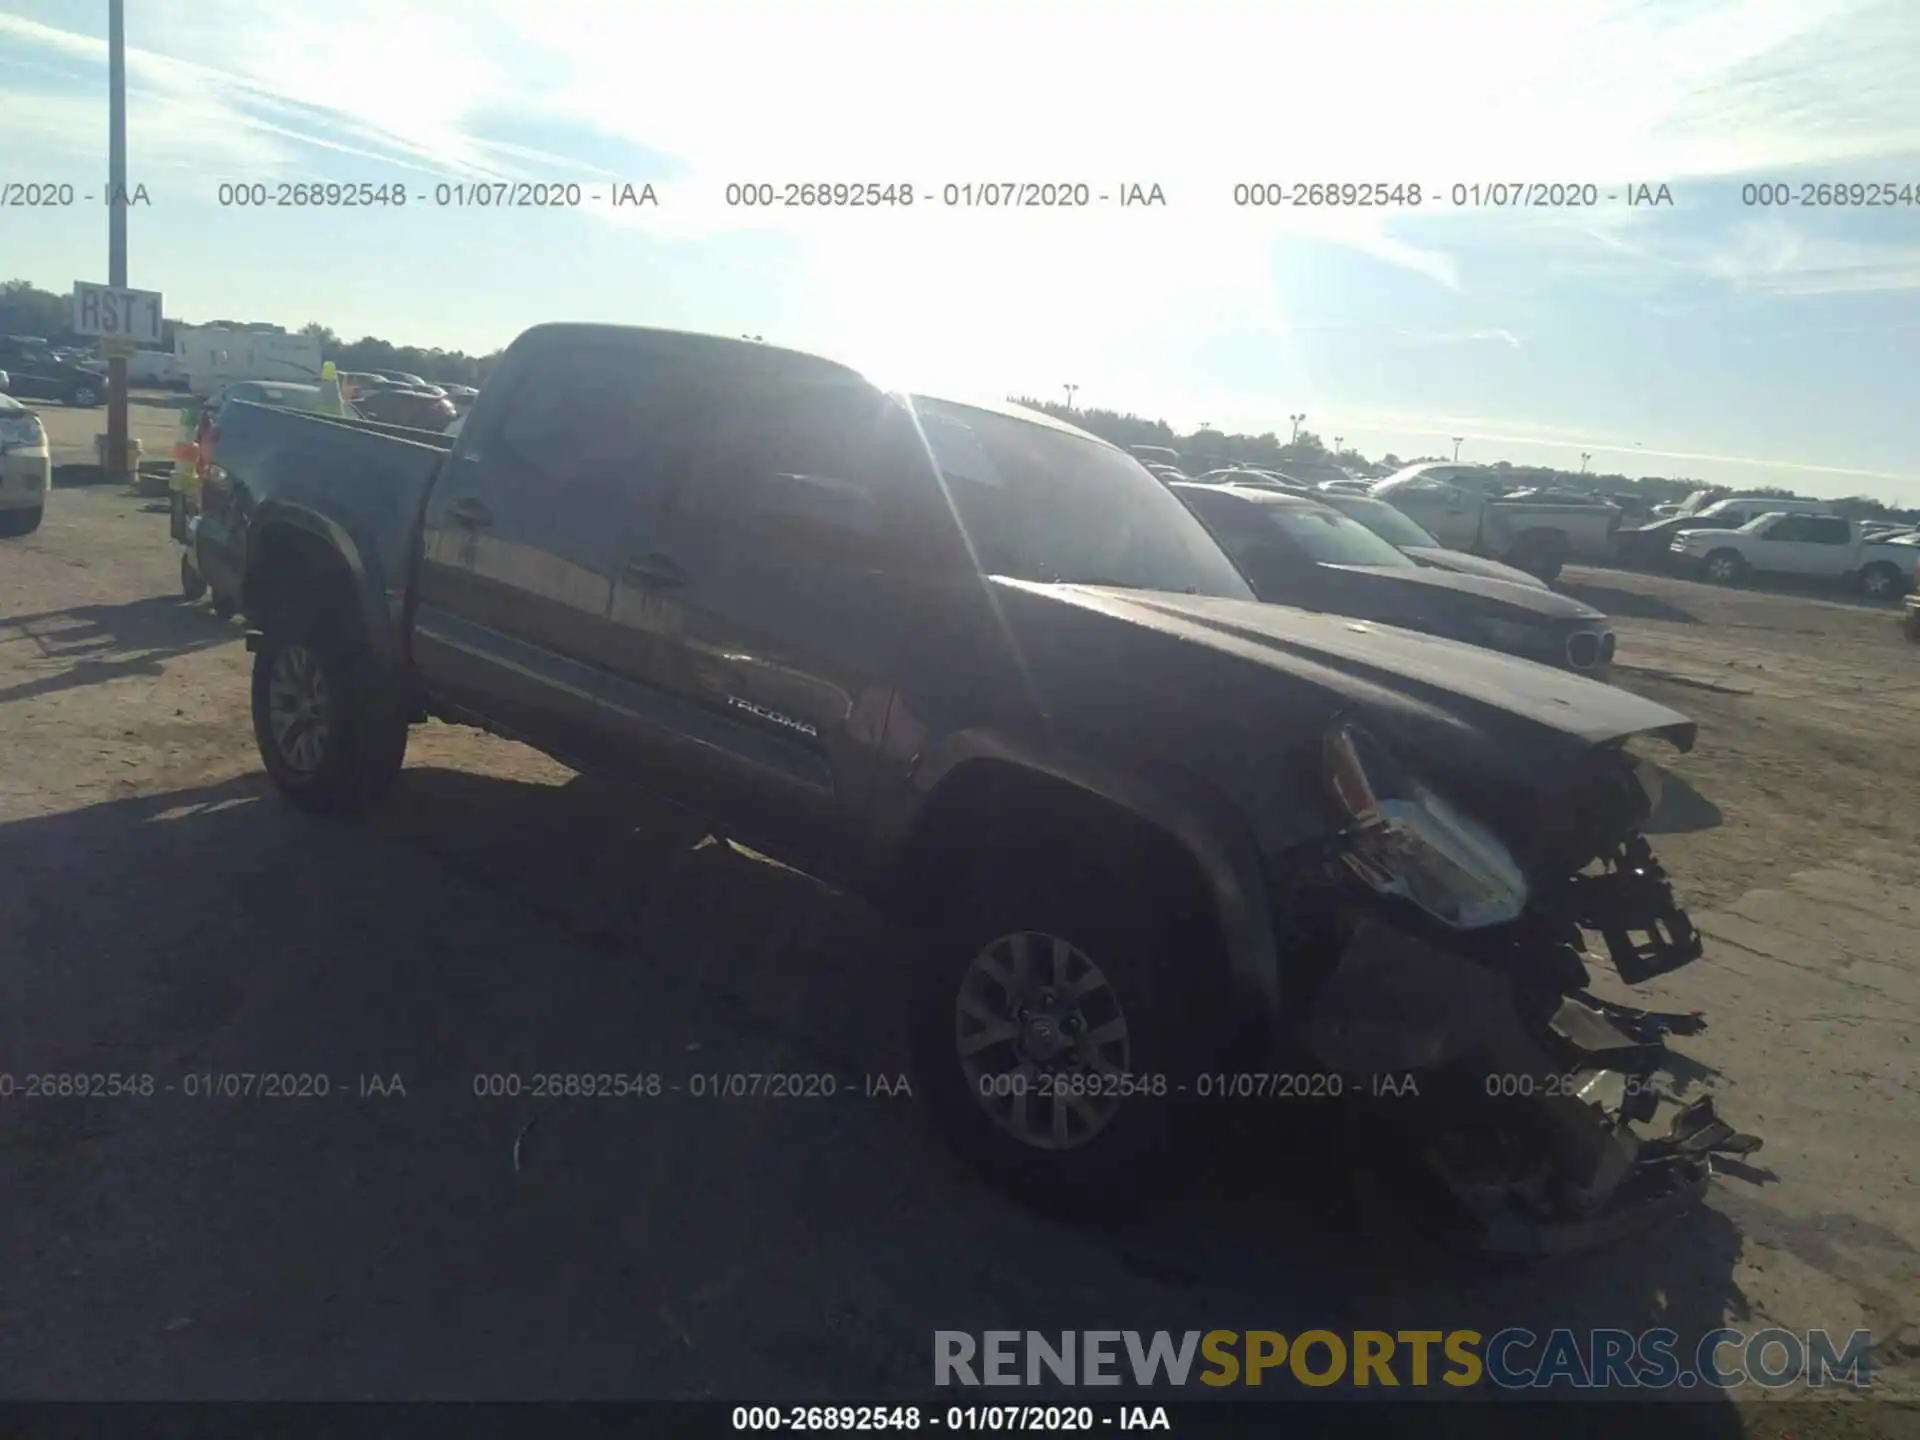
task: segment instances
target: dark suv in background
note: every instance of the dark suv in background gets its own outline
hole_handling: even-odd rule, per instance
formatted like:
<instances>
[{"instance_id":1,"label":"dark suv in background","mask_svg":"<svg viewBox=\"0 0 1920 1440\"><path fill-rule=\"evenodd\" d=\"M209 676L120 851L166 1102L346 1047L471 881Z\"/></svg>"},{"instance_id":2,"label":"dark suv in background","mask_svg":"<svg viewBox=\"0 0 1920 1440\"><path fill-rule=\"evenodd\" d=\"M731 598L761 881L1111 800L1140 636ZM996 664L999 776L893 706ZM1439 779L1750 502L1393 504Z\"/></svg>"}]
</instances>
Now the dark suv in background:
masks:
<instances>
[{"instance_id":1,"label":"dark suv in background","mask_svg":"<svg viewBox=\"0 0 1920 1440\"><path fill-rule=\"evenodd\" d=\"M56 358L51 348L25 337L0 337L0 370L9 376L8 393L19 399L50 400L81 408L92 408L104 403L107 391L105 374L90 362Z\"/></svg>"}]
</instances>

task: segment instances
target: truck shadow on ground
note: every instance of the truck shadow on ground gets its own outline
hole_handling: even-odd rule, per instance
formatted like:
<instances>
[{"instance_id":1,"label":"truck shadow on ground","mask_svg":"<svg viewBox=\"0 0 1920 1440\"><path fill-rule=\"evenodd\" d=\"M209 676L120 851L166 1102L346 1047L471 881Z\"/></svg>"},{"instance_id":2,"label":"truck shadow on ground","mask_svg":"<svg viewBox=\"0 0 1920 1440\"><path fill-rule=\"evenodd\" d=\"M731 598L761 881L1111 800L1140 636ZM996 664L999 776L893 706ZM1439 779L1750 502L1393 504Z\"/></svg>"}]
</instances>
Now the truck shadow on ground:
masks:
<instances>
[{"instance_id":1,"label":"truck shadow on ground","mask_svg":"<svg viewBox=\"0 0 1920 1440\"><path fill-rule=\"evenodd\" d=\"M8 1070L140 1070L175 1084L196 1073L325 1073L337 1098L317 1104L93 1101L0 1114L0 1146L17 1180L15 1237L0 1243L15 1308L38 1319L0 1353L0 1392L129 1395L759 1396L795 1398L926 1393L935 1329L1340 1329L1673 1328L1688 1342L1747 1308L1732 1275L1742 1236L1719 1208L1603 1254L1498 1275L1439 1253L1353 1159L1365 1149L1311 1121L1264 1115L1221 1120L1183 1194L1157 1215L1107 1227L1061 1225L1003 1201L950 1157L917 1102L888 1091L909 1068L900 1020L915 948L858 902L716 841L697 819L582 780L560 787L415 766L376 820L355 828L292 813L254 777L0 826L0 952L17 958ZM698 1100L699 1077L743 1072L834 1075L833 1099ZM535 1099L537 1073L660 1075L664 1093L648 1101ZM366 1075L406 1077L406 1100L365 1099ZM519 1093L484 1093L495 1076L524 1076Z\"/></svg>"},{"instance_id":2,"label":"truck shadow on ground","mask_svg":"<svg viewBox=\"0 0 1920 1440\"><path fill-rule=\"evenodd\" d=\"M133 675L160 675L171 658L240 639L238 630L217 621L205 604L196 605L172 596L154 596L115 605L87 605L61 610L0 617L0 644L36 650L40 660L64 667L35 679L0 688L0 704Z\"/></svg>"}]
</instances>

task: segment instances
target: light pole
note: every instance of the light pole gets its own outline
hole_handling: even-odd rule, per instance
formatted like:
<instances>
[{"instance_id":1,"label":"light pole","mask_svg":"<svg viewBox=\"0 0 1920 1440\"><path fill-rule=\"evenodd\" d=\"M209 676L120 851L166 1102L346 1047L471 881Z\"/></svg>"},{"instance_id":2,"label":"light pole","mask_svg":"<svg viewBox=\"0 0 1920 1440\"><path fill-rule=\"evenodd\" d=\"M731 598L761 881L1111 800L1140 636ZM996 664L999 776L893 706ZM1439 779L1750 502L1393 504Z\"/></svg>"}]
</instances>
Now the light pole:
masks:
<instances>
[{"instance_id":1,"label":"light pole","mask_svg":"<svg viewBox=\"0 0 1920 1440\"><path fill-rule=\"evenodd\" d=\"M1454 446L1454 453L1453 458L1456 463L1458 461L1459 449L1463 441L1464 437L1456 436L1451 438Z\"/></svg>"},{"instance_id":2,"label":"light pole","mask_svg":"<svg viewBox=\"0 0 1920 1440\"><path fill-rule=\"evenodd\" d=\"M1591 456L1589 452L1581 452L1581 473L1586 473Z\"/></svg>"},{"instance_id":3,"label":"light pole","mask_svg":"<svg viewBox=\"0 0 1920 1440\"><path fill-rule=\"evenodd\" d=\"M1292 428L1289 444L1297 443L1299 430L1301 425L1307 417L1304 412L1297 414L1291 414L1289 418Z\"/></svg>"},{"instance_id":4,"label":"light pole","mask_svg":"<svg viewBox=\"0 0 1920 1440\"><path fill-rule=\"evenodd\" d=\"M1067 395L1067 408L1070 410L1074 408L1074 397L1080 387L1078 384L1068 383L1064 383L1063 387Z\"/></svg>"},{"instance_id":5,"label":"light pole","mask_svg":"<svg viewBox=\"0 0 1920 1440\"><path fill-rule=\"evenodd\" d=\"M1344 442L1344 437L1340 436L1334 436L1334 450L1336 454L1340 453Z\"/></svg>"},{"instance_id":6,"label":"light pole","mask_svg":"<svg viewBox=\"0 0 1920 1440\"><path fill-rule=\"evenodd\" d=\"M109 123L109 284L118 290L127 287L127 209L124 12L122 0L109 0L109 74L110 96ZM108 438L106 467L111 478L130 482L128 459L128 362L124 355L115 355L108 360Z\"/></svg>"}]
</instances>

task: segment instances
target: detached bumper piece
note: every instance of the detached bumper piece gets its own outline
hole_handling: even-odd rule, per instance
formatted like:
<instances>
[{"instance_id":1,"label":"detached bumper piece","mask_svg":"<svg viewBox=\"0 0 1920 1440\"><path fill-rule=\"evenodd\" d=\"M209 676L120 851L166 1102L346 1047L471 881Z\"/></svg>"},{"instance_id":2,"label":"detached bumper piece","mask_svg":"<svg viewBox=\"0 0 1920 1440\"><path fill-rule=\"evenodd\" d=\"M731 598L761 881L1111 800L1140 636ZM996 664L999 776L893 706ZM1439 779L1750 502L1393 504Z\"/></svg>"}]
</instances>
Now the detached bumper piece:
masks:
<instances>
[{"instance_id":1,"label":"detached bumper piece","mask_svg":"<svg viewBox=\"0 0 1920 1440\"><path fill-rule=\"evenodd\" d=\"M1601 935L1615 968L1626 983L1637 985L1699 959L1703 951L1702 937L1675 899L1669 879L1644 837L1635 834L1616 846L1599 875L1577 875L1568 880L1568 909L1578 924Z\"/></svg>"},{"instance_id":2,"label":"detached bumper piece","mask_svg":"<svg viewBox=\"0 0 1920 1440\"><path fill-rule=\"evenodd\" d=\"M1404 1137L1446 1199L1443 1238L1488 1259L1526 1260L1593 1249L1672 1219L1699 1201L1713 1176L1713 1156L1750 1155L1762 1142L1722 1121L1710 1098L1682 1099L1664 1038L1704 1030L1701 1017L1636 1010L1581 993L1563 997L1544 1025L1525 1020L1505 977L1456 952L1368 915L1360 921L1339 964L1309 1006L1299 1038L1317 1059L1350 1075L1410 1070L1420 1077L1421 1100L1381 1102L1378 1117ZM1646 1133L1665 1111L1671 1114L1664 1133Z\"/></svg>"}]
</instances>

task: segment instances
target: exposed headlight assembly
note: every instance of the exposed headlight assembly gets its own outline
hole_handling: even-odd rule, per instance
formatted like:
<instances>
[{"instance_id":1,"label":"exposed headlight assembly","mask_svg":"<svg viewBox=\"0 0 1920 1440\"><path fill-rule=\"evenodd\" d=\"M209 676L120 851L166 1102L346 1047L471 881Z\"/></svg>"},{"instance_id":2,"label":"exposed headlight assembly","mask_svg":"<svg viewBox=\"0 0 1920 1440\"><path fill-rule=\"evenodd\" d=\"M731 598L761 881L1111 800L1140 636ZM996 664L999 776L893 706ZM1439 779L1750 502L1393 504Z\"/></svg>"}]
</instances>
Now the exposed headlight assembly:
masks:
<instances>
[{"instance_id":1,"label":"exposed headlight assembly","mask_svg":"<svg viewBox=\"0 0 1920 1440\"><path fill-rule=\"evenodd\" d=\"M1525 876L1505 845L1483 825L1464 815L1407 772L1370 737L1349 725L1335 724L1324 743L1325 771L1334 799L1346 817L1344 861L1357 876L1378 893L1403 897L1452 929L1473 930L1511 921L1522 912L1529 896Z\"/></svg>"}]
</instances>

